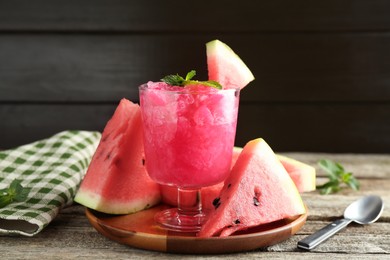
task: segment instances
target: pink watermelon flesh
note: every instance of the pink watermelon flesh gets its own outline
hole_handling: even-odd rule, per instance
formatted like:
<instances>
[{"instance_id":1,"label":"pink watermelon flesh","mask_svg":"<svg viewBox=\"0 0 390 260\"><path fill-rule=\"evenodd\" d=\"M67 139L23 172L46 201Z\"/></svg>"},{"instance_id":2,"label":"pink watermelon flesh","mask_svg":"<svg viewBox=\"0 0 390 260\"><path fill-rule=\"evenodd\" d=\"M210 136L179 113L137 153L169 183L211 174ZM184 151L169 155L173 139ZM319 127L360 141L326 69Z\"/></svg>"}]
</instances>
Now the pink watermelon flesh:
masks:
<instances>
[{"instance_id":1,"label":"pink watermelon flesh","mask_svg":"<svg viewBox=\"0 0 390 260\"><path fill-rule=\"evenodd\" d=\"M282 164L289 174L291 178L295 184L299 192L308 192L316 190L316 172L315 168L309 165L296 160L286 156L276 155Z\"/></svg>"},{"instance_id":2,"label":"pink watermelon flesh","mask_svg":"<svg viewBox=\"0 0 390 260\"><path fill-rule=\"evenodd\" d=\"M101 140L89 166L87 172L75 197L75 201L85 206L102 212L114 214L123 214L132 213L152 206L159 203L161 197L160 192L159 185L152 181L149 177L144 166L142 130L142 123L140 110L139 106L125 99L122 99L111 119L108 122L103 132Z\"/></svg>"},{"instance_id":3,"label":"pink watermelon flesh","mask_svg":"<svg viewBox=\"0 0 390 260\"><path fill-rule=\"evenodd\" d=\"M225 181L219 197L214 202L215 210L210 213L208 219L201 229L198 234L199 237L224 236L228 236L237 231L291 217L305 213L305 208L299 193L295 185L282 165L272 150L263 139L256 139L249 142L244 148L236 162L229 176Z\"/></svg>"},{"instance_id":4,"label":"pink watermelon flesh","mask_svg":"<svg viewBox=\"0 0 390 260\"><path fill-rule=\"evenodd\" d=\"M209 80L213 80L220 83L224 89L237 88L242 89L248 84L255 79L252 73L246 65L240 58L229 46L222 42L218 40L214 40L206 44L207 63Z\"/></svg>"}]
</instances>

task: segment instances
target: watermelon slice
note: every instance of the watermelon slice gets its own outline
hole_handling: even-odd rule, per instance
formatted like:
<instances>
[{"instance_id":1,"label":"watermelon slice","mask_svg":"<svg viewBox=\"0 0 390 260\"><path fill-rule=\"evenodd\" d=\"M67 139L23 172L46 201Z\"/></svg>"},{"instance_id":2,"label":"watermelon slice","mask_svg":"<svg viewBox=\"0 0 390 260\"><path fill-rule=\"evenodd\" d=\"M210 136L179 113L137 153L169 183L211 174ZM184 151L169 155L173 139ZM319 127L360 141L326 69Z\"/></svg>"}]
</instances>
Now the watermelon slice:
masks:
<instances>
[{"instance_id":1,"label":"watermelon slice","mask_svg":"<svg viewBox=\"0 0 390 260\"><path fill-rule=\"evenodd\" d=\"M276 155L282 164L289 174L291 178L295 184L299 192L308 192L316 190L316 172L315 168L309 165L296 160L286 156L280 155Z\"/></svg>"},{"instance_id":2,"label":"watermelon slice","mask_svg":"<svg viewBox=\"0 0 390 260\"><path fill-rule=\"evenodd\" d=\"M283 166L286 170L293 181L297 188L300 193L313 191L316 190L316 172L315 168L309 165L299 161L283 155L277 154L277 158L279 159ZM232 167L238 158L240 153L241 153L242 149L241 147L234 147L233 151L232 162Z\"/></svg>"},{"instance_id":3,"label":"watermelon slice","mask_svg":"<svg viewBox=\"0 0 390 260\"><path fill-rule=\"evenodd\" d=\"M305 213L305 208L300 195L295 185L282 165L272 150L264 140L259 138L251 141L245 146L232 170L230 175L225 181L219 197L214 200L215 211L209 213L209 217L198 233L198 237L224 236L228 236L237 231L291 217Z\"/></svg>"},{"instance_id":4,"label":"watermelon slice","mask_svg":"<svg viewBox=\"0 0 390 260\"><path fill-rule=\"evenodd\" d=\"M100 143L92 159L86 174L76 195L74 200L79 203L85 206L98 211L113 214L123 214L132 213L152 206L159 203L161 197L160 192L159 185L152 181L149 177L143 164L143 153L142 122L141 118L140 107L126 99L122 99L119 104L114 114L104 129Z\"/></svg>"},{"instance_id":5,"label":"watermelon slice","mask_svg":"<svg viewBox=\"0 0 390 260\"><path fill-rule=\"evenodd\" d=\"M220 83L224 89L237 88L243 89L247 84L255 79L252 73L246 65L240 58L229 46L222 42L218 40L214 40L207 43L206 46L207 61L208 71L209 80L213 80Z\"/></svg>"}]
</instances>

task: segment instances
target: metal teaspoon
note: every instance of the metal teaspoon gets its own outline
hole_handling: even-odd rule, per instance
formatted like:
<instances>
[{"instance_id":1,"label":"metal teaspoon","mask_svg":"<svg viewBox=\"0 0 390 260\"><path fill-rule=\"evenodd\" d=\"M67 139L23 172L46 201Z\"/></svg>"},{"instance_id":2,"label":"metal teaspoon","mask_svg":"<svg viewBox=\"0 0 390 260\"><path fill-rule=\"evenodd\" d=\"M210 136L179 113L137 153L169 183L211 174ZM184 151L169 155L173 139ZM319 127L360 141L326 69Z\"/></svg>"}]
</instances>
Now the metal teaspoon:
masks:
<instances>
[{"instance_id":1,"label":"metal teaspoon","mask_svg":"<svg viewBox=\"0 0 390 260\"><path fill-rule=\"evenodd\" d=\"M314 248L321 243L345 227L352 222L355 222L361 224L369 224L375 222L380 216L384 208L384 204L382 200L379 196L374 195L370 195L361 198L355 201L348 206L345 210L343 219L337 220L298 242L297 247L303 249L310 250Z\"/></svg>"}]
</instances>

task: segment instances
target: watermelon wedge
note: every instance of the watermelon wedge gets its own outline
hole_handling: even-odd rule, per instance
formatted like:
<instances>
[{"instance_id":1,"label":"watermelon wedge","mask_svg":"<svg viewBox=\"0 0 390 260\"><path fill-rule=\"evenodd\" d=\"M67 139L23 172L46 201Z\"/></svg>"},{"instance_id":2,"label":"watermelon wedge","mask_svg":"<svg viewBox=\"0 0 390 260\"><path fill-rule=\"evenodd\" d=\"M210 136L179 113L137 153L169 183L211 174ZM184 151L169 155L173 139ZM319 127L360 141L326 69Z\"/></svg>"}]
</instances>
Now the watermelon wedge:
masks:
<instances>
[{"instance_id":1,"label":"watermelon wedge","mask_svg":"<svg viewBox=\"0 0 390 260\"><path fill-rule=\"evenodd\" d=\"M309 165L289 157L278 154L277 153L277 157L284 167L293 181L297 188L300 193L313 191L316 190L316 172L315 168ZM232 167L233 167L241 152L243 148L239 147L234 147L233 151L232 162Z\"/></svg>"},{"instance_id":2,"label":"watermelon wedge","mask_svg":"<svg viewBox=\"0 0 390 260\"><path fill-rule=\"evenodd\" d=\"M286 156L280 155L278 154L277 156L280 161L289 174L291 178L297 187L299 192L308 192L316 190L316 172L315 168L309 165L299 161Z\"/></svg>"},{"instance_id":3,"label":"watermelon wedge","mask_svg":"<svg viewBox=\"0 0 390 260\"><path fill-rule=\"evenodd\" d=\"M88 168L87 172L75 197L75 201L87 207L101 212L113 214L122 214L133 213L150 207L158 203L161 197L160 192L159 185L152 181L149 177L143 164L143 151L142 124L140 107L126 99L122 99L119 104L114 114L107 124L102 134L101 140Z\"/></svg>"},{"instance_id":4,"label":"watermelon wedge","mask_svg":"<svg viewBox=\"0 0 390 260\"><path fill-rule=\"evenodd\" d=\"M219 82L224 89L237 88L242 89L248 84L255 79L252 73L246 65L241 59L229 46L222 42L218 40L214 40L207 43L206 46L208 73L209 80L213 80Z\"/></svg>"},{"instance_id":5,"label":"watermelon wedge","mask_svg":"<svg viewBox=\"0 0 390 260\"><path fill-rule=\"evenodd\" d=\"M251 141L246 144L238 158L229 176L225 181L219 197L214 200L215 210L209 213L209 217L198 233L198 237L228 236L237 231L291 217L305 213L305 208L300 195L295 185L282 165L272 150L264 140L259 138Z\"/></svg>"}]
</instances>

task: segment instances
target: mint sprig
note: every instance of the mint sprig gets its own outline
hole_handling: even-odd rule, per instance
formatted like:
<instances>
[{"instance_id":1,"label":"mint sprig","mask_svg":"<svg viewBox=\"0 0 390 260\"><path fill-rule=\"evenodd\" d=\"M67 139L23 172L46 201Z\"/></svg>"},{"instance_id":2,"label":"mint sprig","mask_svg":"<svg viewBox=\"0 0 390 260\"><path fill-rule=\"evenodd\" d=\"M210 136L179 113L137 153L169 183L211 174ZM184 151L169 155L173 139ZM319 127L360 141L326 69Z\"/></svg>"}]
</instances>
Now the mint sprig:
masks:
<instances>
[{"instance_id":1,"label":"mint sprig","mask_svg":"<svg viewBox=\"0 0 390 260\"><path fill-rule=\"evenodd\" d=\"M21 202L26 200L29 192L30 192L30 188L25 188L21 185L21 181L16 179L12 181L12 182L8 188L2 189L0 191L0 208L4 207L15 201L17 202Z\"/></svg>"},{"instance_id":2,"label":"mint sprig","mask_svg":"<svg viewBox=\"0 0 390 260\"><path fill-rule=\"evenodd\" d=\"M324 195L338 192L344 188L348 187L354 190L360 190L360 185L359 181L355 178L351 172L346 172L341 164L331 161L332 160L323 159L318 162L319 166L326 172L329 179L329 181L322 185L315 187L321 192L319 193Z\"/></svg>"},{"instance_id":3,"label":"mint sprig","mask_svg":"<svg viewBox=\"0 0 390 260\"><path fill-rule=\"evenodd\" d=\"M222 89L222 86L216 81L208 80L210 81L204 81L192 80L192 78L196 75L196 71L194 70L190 70L192 71L188 72L185 78L177 74L175 75L168 75L161 79L161 81L173 86L183 86L183 87L187 85L201 84L210 87L216 88L218 89Z\"/></svg>"}]
</instances>

